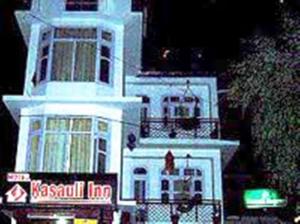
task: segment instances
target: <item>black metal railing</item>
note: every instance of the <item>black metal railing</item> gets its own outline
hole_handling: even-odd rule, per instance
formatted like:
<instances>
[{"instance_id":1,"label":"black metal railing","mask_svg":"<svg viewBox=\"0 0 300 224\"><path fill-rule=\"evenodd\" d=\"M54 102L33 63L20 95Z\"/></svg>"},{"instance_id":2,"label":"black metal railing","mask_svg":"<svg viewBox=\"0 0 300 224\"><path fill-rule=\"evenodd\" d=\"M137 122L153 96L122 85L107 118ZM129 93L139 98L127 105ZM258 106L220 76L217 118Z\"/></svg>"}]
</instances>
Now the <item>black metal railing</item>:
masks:
<instances>
[{"instance_id":1,"label":"black metal railing","mask_svg":"<svg viewBox=\"0 0 300 224\"><path fill-rule=\"evenodd\" d=\"M219 123L218 119L196 118L148 118L141 121L140 134L141 138L149 138L147 137L156 138L203 138L220 139L220 132Z\"/></svg>"},{"instance_id":2,"label":"black metal railing","mask_svg":"<svg viewBox=\"0 0 300 224\"><path fill-rule=\"evenodd\" d=\"M186 204L186 200L181 202L177 200L175 201L170 201L167 203L163 203L158 199L156 200L147 200L143 202L137 200L137 207L135 217L137 223L173 223L174 219L176 219L181 223L202 223L221 224L221 202L216 200L202 200L201 202L195 203L191 206L185 211L182 210L182 206L187 206L183 208L190 206Z\"/></svg>"}]
</instances>

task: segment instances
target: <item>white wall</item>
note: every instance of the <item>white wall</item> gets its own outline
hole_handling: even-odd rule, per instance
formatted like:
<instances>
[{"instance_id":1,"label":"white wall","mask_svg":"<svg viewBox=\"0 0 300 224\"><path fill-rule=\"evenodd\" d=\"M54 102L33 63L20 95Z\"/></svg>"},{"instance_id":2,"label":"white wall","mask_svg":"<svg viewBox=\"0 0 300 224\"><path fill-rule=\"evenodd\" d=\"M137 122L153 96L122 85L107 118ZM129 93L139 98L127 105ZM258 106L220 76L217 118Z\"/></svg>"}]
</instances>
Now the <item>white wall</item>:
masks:
<instances>
[{"instance_id":1,"label":"white wall","mask_svg":"<svg viewBox=\"0 0 300 224\"><path fill-rule=\"evenodd\" d=\"M184 92L186 89L186 81L189 80L190 82L190 88L193 94L200 97L200 102L202 107L201 116L207 118L218 118L218 106L216 86L216 78L199 78L189 77L185 78L159 77L140 77L142 78L127 77L126 82L126 93L133 96L138 95L147 95L150 99L150 108L152 117L162 117L162 99L166 96L173 96L171 95L183 96Z\"/></svg>"},{"instance_id":2,"label":"white wall","mask_svg":"<svg viewBox=\"0 0 300 224\"><path fill-rule=\"evenodd\" d=\"M178 148L174 149L171 145L165 145L165 147L151 148L137 148L132 152L125 148L122 182L123 198L132 199L134 194L133 189L133 183L134 179L133 170L137 167L143 167L148 171L147 182L147 189L148 187L147 197L151 199L160 199L161 195L160 186L161 172L165 165L164 157L170 148L175 158L175 168L184 168L186 165L186 159L184 158L188 152L193 157L189 161L189 167L201 169L203 173L203 199L215 199L222 200L222 188L220 151L218 148L212 149L204 148L193 148L193 146L186 148ZM213 184L214 186L214 193L213 190Z\"/></svg>"}]
</instances>

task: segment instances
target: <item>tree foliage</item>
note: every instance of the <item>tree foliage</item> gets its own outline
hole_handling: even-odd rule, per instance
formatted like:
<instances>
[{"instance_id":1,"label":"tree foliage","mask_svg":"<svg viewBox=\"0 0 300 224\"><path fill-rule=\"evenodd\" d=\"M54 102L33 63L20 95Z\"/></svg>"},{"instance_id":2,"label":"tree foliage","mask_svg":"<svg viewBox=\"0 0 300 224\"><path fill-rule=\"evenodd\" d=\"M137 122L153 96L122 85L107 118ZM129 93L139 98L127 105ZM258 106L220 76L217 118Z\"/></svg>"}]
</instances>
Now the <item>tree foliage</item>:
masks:
<instances>
[{"instance_id":1,"label":"tree foliage","mask_svg":"<svg viewBox=\"0 0 300 224\"><path fill-rule=\"evenodd\" d=\"M261 159L265 170L274 174L278 177L277 182L280 188L284 192L294 192L297 181L299 181L299 163L300 151L299 147L300 137L299 99L300 81L299 77L300 71L300 17L298 13L286 8L279 9L278 34L273 37L257 35L241 42L244 47L244 52L241 60L232 63L228 72L231 76L232 80L228 97L235 105L239 104L245 109L250 109L252 113L251 120L252 145L255 153L255 157ZM271 180L270 184L275 184Z\"/></svg>"}]
</instances>

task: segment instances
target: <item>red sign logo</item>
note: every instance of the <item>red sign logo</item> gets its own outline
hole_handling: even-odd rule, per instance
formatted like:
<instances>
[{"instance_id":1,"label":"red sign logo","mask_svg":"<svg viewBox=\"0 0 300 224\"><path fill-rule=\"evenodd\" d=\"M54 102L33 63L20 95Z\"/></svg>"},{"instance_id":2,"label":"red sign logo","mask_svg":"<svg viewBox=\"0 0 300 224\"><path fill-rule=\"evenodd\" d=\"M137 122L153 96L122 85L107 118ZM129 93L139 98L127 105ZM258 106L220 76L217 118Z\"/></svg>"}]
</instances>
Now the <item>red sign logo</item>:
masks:
<instances>
[{"instance_id":1,"label":"red sign logo","mask_svg":"<svg viewBox=\"0 0 300 224\"><path fill-rule=\"evenodd\" d=\"M10 190L6 192L7 200L7 202L16 203L25 203L28 194L27 193L19 184L15 184Z\"/></svg>"}]
</instances>

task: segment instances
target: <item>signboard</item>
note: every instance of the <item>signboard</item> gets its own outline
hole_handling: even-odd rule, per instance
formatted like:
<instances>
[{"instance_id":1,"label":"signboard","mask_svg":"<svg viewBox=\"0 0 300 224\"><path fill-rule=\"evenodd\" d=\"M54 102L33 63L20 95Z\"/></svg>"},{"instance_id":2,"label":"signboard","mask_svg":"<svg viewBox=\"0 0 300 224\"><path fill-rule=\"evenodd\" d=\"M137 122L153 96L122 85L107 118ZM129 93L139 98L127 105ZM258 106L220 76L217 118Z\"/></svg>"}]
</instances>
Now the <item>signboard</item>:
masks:
<instances>
[{"instance_id":1,"label":"signboard","mask_svg":"<svg viewBox=\"0 0 300 224\"><path fill-rule=\"evenodd\" d=\"M95 219L74 219L74 224L98 224L98 221Z\"/></svg>"},{"instance_id":2,"label":"signboard","mask_svg":"<svg viewBox=\"0 0 300 224\"><path fill-rule=\"evenodd\" d=\"M244 191L244 200L246 208L252 209L259 208L271 208L282 207L286 206L287 200L285 199L280 198L280 196L277 190L273 189L253 189L249 190Z\"/></svg>"},{"instance_id":3,"label":"signboard","mask_svg":"<svg viewBox=\"0 0 300 224\"><path fill-rule=\"evenodd\" d=\"M0 204L5 205L17 205L40 204L53 205L60 204L83 205L112 205L116 203L117 181L117 174L74 174L52 173L2 173L0 176Z\"/></svg>"}]
</instances>

